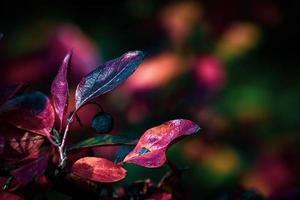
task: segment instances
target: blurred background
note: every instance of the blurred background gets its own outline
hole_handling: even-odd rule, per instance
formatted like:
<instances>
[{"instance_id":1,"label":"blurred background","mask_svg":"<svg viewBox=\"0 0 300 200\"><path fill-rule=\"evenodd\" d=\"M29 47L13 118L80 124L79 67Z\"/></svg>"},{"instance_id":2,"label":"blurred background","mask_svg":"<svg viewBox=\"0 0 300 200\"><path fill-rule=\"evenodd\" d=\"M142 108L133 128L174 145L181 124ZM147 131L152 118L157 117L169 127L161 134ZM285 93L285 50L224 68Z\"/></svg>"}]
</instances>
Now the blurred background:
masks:
<instances>
[{"instance_id":1,"label":"blurred background","mask_svg":"<svg viewBox=\"0 0 300 200\"><path fill-rule=\"evenodd\" d=\"M147 55L145 60L136 72L121 87L98 99L104 110L112 115L115 123L112 134L122 134L135 138L139 137L144 131L165 121L177 118L188 118L200 124L203 128L200 134L183 140L171 147L168 152L168 156L180 170L184 168L182 190L190 199L229 199L235 192L246 191L245 195L253 195L276 199L288 199L292 195L299 195L300 160L299 141L300 110L299 57L299 6L289 1L254 0L184 1L130 0L119 2L89 0L69 3L62 1L52 2L3 0L0 7L0 30L3 34L0 44L0 85L8 85L25 81L30 83L30 90L39 90L50 95L50 85L65 54L72 48L74 52L70 77L71 104L69 109L74 108L74 95L77 84L82 77L105 61L115 58L130 50L143 50ZM167 166L159 169L149 169L127 164L128 176L117 186L151 178L155 184L169 170ZM99 110L93 104L81 110L79 114L84 126L75 125L71 128L74 133L73 141L95 134L88 127L93 116ZM103 147L92 150L95 155L107 157L113 160L120 155L120 149L116 147Z\"/></svg>"}]
</instances>

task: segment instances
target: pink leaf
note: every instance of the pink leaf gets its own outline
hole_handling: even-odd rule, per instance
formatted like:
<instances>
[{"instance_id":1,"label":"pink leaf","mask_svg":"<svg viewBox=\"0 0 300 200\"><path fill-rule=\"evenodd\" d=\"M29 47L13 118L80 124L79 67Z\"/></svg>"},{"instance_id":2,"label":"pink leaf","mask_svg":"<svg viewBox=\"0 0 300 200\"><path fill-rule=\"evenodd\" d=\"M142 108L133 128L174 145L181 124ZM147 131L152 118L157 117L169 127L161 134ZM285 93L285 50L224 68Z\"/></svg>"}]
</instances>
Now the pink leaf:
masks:
<instances>
[{"instance_id":1,"label":"pink leaf","mask_svg":"<svg viewBox=\"0 0 300 200\"><path fill-rule=\"evenodd\" d=\"M95 181L100 182L114 182L118 181L122 179L126 176L126 170L123 168L108 160L103 158L91 157L85 157L80 159L75 162L72 168L73 173L81 177Z\"/></svg>"},{"instance_id":2,"label":"pink leaf","mask_svg":"<svg viewBox=\"0 0 300 200\"><path fill-rule=\"evenodd\" d=\"M200 130L200 127L192 121L183 119L179 119L175 120L171 120L159 126L151 128L145 132L139 140L135 148L125 157L124 162L137 164L146 167L153 168L162 166L166 160L166 155L165 155L167 148L172 141L177 138L181 136L190 135Z\"/></svg>"},{"instance_id":3,"label":"pink leaf","mask_svg":"<svg viewBox=\"0 0 300 200\"><path fill-rule=\"evenodd\" d=\"M31 181L33 180L33 178L40 176L44 173L48 165L48 160L49 156L48 152L42 152L40 156L35 160L31 162L26 164L19 168L15 170L11 171L11 174L20 184L25 185Z\"/></svg>"},{"instance_id":4,"label":"pink leaf","mask_svg":"<svg viewBox=\"0 0 300 200\"><path fill-rule=\"evenodd\" d=\"M52 128L54 123L55 117L54 111L49 99L43 93L39 92L33 92L17 96L14 98L9 100L4 104L0 108L0 116L9 123L21 129L27 130L35 133L49 137Z\"/></svg>"},{"instance_id":5,"label":"pink leaf","mask_svg":"<svg viewBox=\"0 0 300 200\"><path fill-rule=\"evenodd\" d=\"M60 129L61 131L64 116L65 116L68 104L69 93L67 77L68 72L68 68L69 68L72 55L72 51L70 51L65 57L55 78L53 82L52 83L51 90L53 105L56 113L60 121Z\"/></svg>"}]
</instances>

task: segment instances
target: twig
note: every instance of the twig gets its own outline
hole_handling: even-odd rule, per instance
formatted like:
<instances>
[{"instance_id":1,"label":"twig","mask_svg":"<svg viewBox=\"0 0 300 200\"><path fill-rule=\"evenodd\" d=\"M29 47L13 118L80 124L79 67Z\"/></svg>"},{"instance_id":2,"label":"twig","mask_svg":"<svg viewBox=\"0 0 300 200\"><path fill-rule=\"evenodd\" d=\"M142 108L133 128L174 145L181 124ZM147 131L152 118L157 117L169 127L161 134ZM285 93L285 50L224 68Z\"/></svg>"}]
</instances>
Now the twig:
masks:
<instances>
[{"instance_id":1,"label":"twig","mask_svg":"<svg viewBox=\"0 0 300 200\"><path fill-rule=\"evenodd\" d=\"M15 177L10 176L10 178L9 176L2 188L2 191L6 191L10 186L10 185L12 182L14 178Z\"/></svg>"},{"instance_id":2,"label":"twig","mask_svg":"<svg viewBox=\"0 0 300 200\"><path fill-rule=\"evenodd\" d=\"M83 125L77 113L75 114L76 120L80 126L81 128Z\"/></svg>"},{"instance_id":3,"label":"twig","mask_svg":"<svg viewBox=\"0 0 300 200\"><path fill-rule=\"evenodd\" d=\"M70 115L70 116L67 121L67 124L64 131L63 137L61 143L58 147L59 154L60 160L60 164L58 165L62 168L66 167L65 166L65 162L67 158L65 152L65 145L66 139L69 129L70 126L73 121L73 117L77 114L74 112L73 111Z\"/></svg>"},{"instance_id":4,"label":"twig","mask_svg":"<svg viewBox=\"0 0 300 200\"><path fill-rule=\"evenodd\" d=\"M68 118L66 127L65 128L63 135L63 137L60 144L55 146L58 146L58 149L60 160L59 166L61 169L65 167L67 157L66 154L65 144L67 135L71 124L73 121L74 116L78 121L78 117L79 118L76 113L84 106L88 104L93 104L98 106L103 113L104 111L102 107L99 103L95 102L89 102L74 110L76 111L71 112ZM51 139L50 142L52 143Z\"/></svg>"}]
</instances>

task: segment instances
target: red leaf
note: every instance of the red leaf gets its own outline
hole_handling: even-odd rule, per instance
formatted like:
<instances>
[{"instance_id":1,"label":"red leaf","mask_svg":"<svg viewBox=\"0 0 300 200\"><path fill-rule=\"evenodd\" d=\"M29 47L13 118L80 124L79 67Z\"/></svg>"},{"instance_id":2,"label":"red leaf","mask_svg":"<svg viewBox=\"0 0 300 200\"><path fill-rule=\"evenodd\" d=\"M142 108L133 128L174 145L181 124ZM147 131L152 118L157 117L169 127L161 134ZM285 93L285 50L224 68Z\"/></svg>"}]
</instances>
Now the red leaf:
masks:
<instances>
[{"instance_id":1,"label":"red leaf","mask_svg":"<svg viewBox=\"0 0 300 200\"><path fill-rule=\"evenodd\" d=\"M145 132L139 140L135 148L125 157L124 162L137 164L146 167L153 168L162 166L166 160L166 155L165 155L168 145L175 139L181 136L190 135L200 130L200 127L192 121L183 119L178 119L176 120L172 120L165 123L159 126L151 128Z\"/></svg>"},{"instance_id":2,"label":"red leaf","mask_svg":"<svg viewBox=\"0 0 300 200\"><path fill-rule=\"evenodd\" d=\"M31 162L26 164L19 168L10 172L13 177L20 183L23 185L25 185L31 181L33 180L33 178L40 176L44 173L48 165L48 160L49 156L48 152L42 152L42 153L39 157L39 158Z\"/></svg>"},{"instance_id":3,"label":"red leaf","mask_svg":"<svg viewBox=\"0 0 300 200\"><path fill-rule=\"evenodd\" d=\"M0 127L0 143L1 141L1 137L4 139L3 142L4 147L2 157L7 160L12 160L16 159L16 161L20 161L20 158L24 158L24 156L26 156L30 155L35 152L38 152L45 139L43 136L32 133L19 129L18 129L11 125L7 124L2 124Z\"/></svg>"},{"instance_id":4,"label":"red leaf","mask_svg":"<svg viewBox=\"0 0 300 200\"><path fill-rule=\"evenodd\" d=\"M81 177L95 181L100 182L114 182L118 181L122 179L126 176L126 170L120 166L119 166L108 160L103 158L89 157L85 157L80 159L75 162L72 168L73 173Z\"/></svg>"},{"instance_id":5,"label":"red leaf","mask_svg":"<svg viewBox=\"0 0 300 200\"><path fill-rule=\"evenodd\" d=\"M11 193L5 192L0 192L0 199L3 200L23 200L23 198L21 198L21 197Z\"/></svg>"},{"instance_id":6,"label":"red leaf","mask_svg":"<svg viewBox=\"0 0 300 200\"><path fill-rule=\"evenodd\" d=\"M52 99L55 111L60 121L60 129L61 131L64 116L65 116L67 110L69 94L68 83L67 79L68 69L69 68L72 55L72 51L66 55L54 80L52 83L51 89Z\"/></svg>"},{"instance_id":7,"label":"red leaf","mask_svg":"<svg viewBox=\"0 0 300 200\"><path fill-rule=\"evenodd\" d=\"M17 152L18 154L29 155L39 150L44 141L44 138L41 136L37 135L27 132L26 132L22 135L14 135L18 137L9 137L7 141L8 144L10 148L11 149Z\"/></svg>"},{"instance_id":8,"label":"red leaf","mask_svg":"<svg viewBox=\"0 0 300 200\"><path fill-rule=\"evenodd\" d=\"M152 194L150 198L147 200L170 200L172 199L172 195L168 193L163 192L160 192Z\"/></svg>"},{"instance_id":9,"label":"red leaf","mask_svg":"<svg viewBox=\"0 0 300 200\"><path fill-rule=\"evenodd\" d=\"M0 108L0 114L2 118L11 124L18 128L26 130L42 135L50 137L49 136L55 120L54 111L49 99L43 93L39 92L33 92L17 96L14 98L9 100L4 104Z\"/></svg>"}]
</instances>

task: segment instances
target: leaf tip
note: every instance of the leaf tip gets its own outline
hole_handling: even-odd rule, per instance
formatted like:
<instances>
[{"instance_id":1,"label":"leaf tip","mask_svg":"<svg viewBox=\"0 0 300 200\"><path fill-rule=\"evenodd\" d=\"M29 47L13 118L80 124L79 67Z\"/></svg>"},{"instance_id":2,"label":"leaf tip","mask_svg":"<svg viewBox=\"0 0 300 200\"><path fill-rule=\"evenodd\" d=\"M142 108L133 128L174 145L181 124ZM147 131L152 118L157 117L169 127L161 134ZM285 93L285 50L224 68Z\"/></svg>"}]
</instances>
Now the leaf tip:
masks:
<instances>
[{"instance_id":1,"label":"leaf tip","mask_svg":"<svg viewBox=\"0 0 300 200\"><path fill-rule=\"evenodd\" d=\"M73 54L73 49L74 48L70 49L64 58L63 63L64 63L69 65Z\"/></svg>"},{"instance_id":2,"label":"leaf tip","mask_svg":"<svg viewBox=\"0 0 300 200\"><path fill-rule=\"evenodd\" d=\"M196 122L195 125L195 133L197 133L202 130L202 126L201 128Z\"/></svg>"},{"instance_id":3,"label":"leaf tip","mask_svg":"<svg viewBox=\"0 0 300 200\"><path fill-rule=\"evenodd\" d=\"M138 58L143 59L145 56L144 52L139 50L135 50L137 51L131 51L126 53L124 57L128 59L133 59Z\"/></svg>"}]
</instances>

